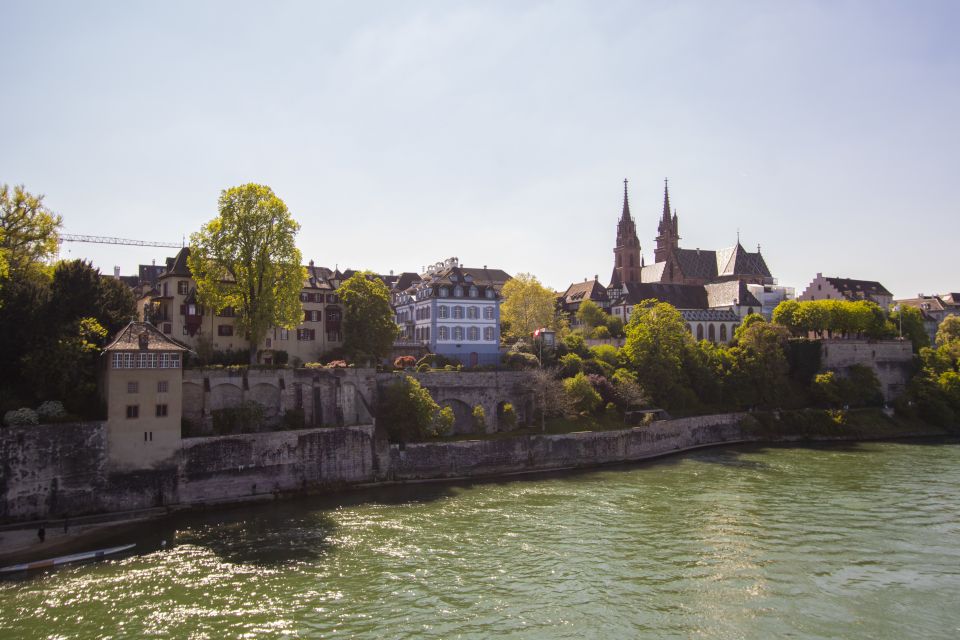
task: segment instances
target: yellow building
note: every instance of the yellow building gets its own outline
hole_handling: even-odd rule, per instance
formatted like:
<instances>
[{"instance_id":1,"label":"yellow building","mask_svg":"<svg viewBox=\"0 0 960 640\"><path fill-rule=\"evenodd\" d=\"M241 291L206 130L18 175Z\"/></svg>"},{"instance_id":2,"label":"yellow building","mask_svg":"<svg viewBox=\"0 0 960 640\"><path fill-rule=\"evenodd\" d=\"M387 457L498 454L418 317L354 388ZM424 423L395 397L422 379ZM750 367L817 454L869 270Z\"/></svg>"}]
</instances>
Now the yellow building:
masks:
<instances>
[{"instance_id":1,"label":"yellow building","mask_svg":"<svg viewBox=\"0 0 960 640\"><path fill-rule=\"evenodd\" d=\"M182 373L183 355L188 349L166 336L149 323L132 322L120 331L104 351L105 365L103 389L107 407L107 438L108 456L112 465L121 468L150 468L171 459L181 447Z\"/></svg>"},{"instance_id":2,"label":"yellow building","mask_svg":"<svg viewBox=\"0 0 960 640\"><path fill-rule=\"evenodd\" d=\"M138 301L139 318L152 322L162 333L184 343L197 352L212 351L224 352L231 351L247 353L248 341L237 329L233 312L230 308L217 313L196 302L196 285L187 263L190 248L183 248L169 263L166 272L159 277L156 288L142 296ZM264 363L272 363L278 351L286 351L290 363L316 361L325 353L343 345L342 324L343 312L336 291L345 276L339 272L315 266L312 261L305 267L307 275L300 296L304 314L301 324L295 329L272 328L258 346L259 360Z\"/></svg>"}]
</instances>

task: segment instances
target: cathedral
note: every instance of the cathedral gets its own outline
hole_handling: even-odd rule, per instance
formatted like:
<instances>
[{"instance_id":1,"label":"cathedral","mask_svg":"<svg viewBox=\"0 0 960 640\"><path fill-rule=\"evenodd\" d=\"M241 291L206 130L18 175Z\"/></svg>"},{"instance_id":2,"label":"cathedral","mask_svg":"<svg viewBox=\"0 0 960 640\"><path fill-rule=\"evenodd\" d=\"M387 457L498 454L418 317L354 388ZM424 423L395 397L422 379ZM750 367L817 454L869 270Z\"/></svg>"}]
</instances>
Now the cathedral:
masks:
<instances>
[{"instance_id":1,"label":"cathedral","mask_svg":"<svg viewBox=\"0 0 960 640\"><path fill-rule=\"evenodd\" d=\"M663 210L659 223L653 264L645 265L636 231L636 227L630 211L626 180L624 180L624 198L622 214L617 227L616 245L614 249L614 267L608 290L622 292L625 284L656 283L690 285L703 285L722 282L736 281L758 285L773 285L774 280L758 248L755 253L746 251L739 241L733 247L717 250L687 249L680 248L679 221L676 211L671 209L668 183L665 179Z\"/></svg>"}]
</instances>

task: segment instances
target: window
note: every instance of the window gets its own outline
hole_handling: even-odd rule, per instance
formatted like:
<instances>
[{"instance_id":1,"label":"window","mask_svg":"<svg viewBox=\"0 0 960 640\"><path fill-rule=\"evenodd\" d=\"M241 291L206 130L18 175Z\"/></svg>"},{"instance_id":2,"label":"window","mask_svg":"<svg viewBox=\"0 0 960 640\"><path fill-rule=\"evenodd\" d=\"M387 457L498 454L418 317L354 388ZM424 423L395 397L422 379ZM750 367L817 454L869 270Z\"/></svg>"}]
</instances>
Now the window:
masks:
<instances>
[{"instance_id":1,"label":"window","mask_svg":"<svg viewBox=\"0 0 960 640\"><path fill-rule=\"evenodd\" d=\"M166 417L168 414L168 404L156 404L156 417Z\"/></svg>"},{"instance_id":2,"label":"window","mask_svg":"<svg viewBox=\"0 0 960 640\"><path fill-rule=\"evenodd\" d=\"M269 349L270 348L272 348L272 339L268 337L268 338L265 339L265 347Z\"/></svg>"},{"instance_id":3,"label":"window","mask_svg":"<svg viewBox=\"0 0 960 640\"><path fill-rule=\"evenodd\" d=\"M162 325L162 329L163 333L168 334L172 333L172 324L170 323L165 323Z\"/></svg>"},{"instance_id":4,"label":"window","mask_svg":"<svg viewBox=\"0 0 960 640\"><path fill-rule=\"evenodd\" d=\"M283 340L288 340L289 338L289 330L285 328L280 328L279 331L279 335L278 339Z\"/></svg>"},{"instance_id":5,"label":"window","mask_svg":"<svg viewBox=\"0 0 960 640\"><path fill-rule=\"evenodd\" d=\"M494 341L494 327L484 327L484 341Z\"/></svg>"},{"instance_id":6,"label":"window","mask_svg":"<svg viewBox=\"0 0 960 640\"><path fill-rule=\"evenodd\" d=\"M431 328L429 326L425 326L423 332L423 340L429 341L430 339Z\"/></svg>"},{"instance_id":7,"label":"window","mask_svg":"<svg viewBox=\"0 0 960 640\"><path fill-rule=\"evenodd\" d=\"M153 438L153 434L152 431L148 431L150 432L144 432L144 441L147 442L152 442Z\"/></svg>"},{"instance_id":8,"label":"window","mask_svg":"<svg viewBox=\"0 0 960 640\"><path fill-rule=\"evenodd\" d=\"M446 287L440 287L439 292L439 297L445 298L449 296L449 289Z\"/></svg>"},{"instance_id":9,"label":"window","mask_svg":"<svg viewBox=\"0 0 960 640\"><path fill-rule=\"evenodd\" d=\"M463 307L459 306L453 306L453 319L463 319L464 315L464 311Z\"/></svg>"},{"instance_id":10,"label":"window","mask_svg":"<svg viewBox=\"0 0 960 640\"><path fill-rule=\"evenodd\" d=\"M138 382L128 382L127 385L127 392L133 394L138 393Z\"/></svg>"},{"instance_id":11,"label":"window","mask_svg":"<svg viewBox=\"0 0 960 640\"><path fill-rule=\"evenodd\" d=\"M485 293L486 297L489 299L493 299L495 295L495 293L493 289L488 288Z\"/></svg>"},{"instance_id":12,"label":"window","mask_svg":"<svg viewBox=\"0 0 960 640\"><path fill-rule=\"evenodd\" d=\"M220 317L235 317L235 311L233 307L226 307L216 314Z\"/></svg>"},{"instance_id":13,"label":"window","mask_svg":"<svg viewBox=\"0 0 960 640\"><path fill-rule=\"evenodd\" d=\"M138 413L139 409L138 405L126 405L126 419L134 419L138 418Z\"/></svg>"},{"instance_id":14,"label":"window","mask_svg":"<svg viewBox=\"0 0 960 640\"><path fill-rule=\"evenodd\" d=\"M321 321L321 311L317 310L304 310L304 322L317 322Z\"/></svg>"},{"instance_id":15,"label":"window","mask_svg":"<svg viewBox=\"0 0 960 640\"><path fill-rule=\"evenodd\" d=\"M157 393L164 393L168 392L169 385L168 381L158 381L157 386Z\"/></svg>"},{"instance_id":16,"label":"window","mask_svg":"<svg viewBox=\"0 0 960 640\"><path fill-rule=\"evenodd\" d=\"M720 341L726 343L727 341L727 329L725 324L721 324L720 327Z\"/></svg>"},{"instance_id":17,"label":"window","mask_svg":"<svg viewBox=\"0 0 960 640\"><path fill-rule=\"evenodd\" d=\"M339 299L337 295L331 294L327 294L326 299L327 303L338 303Z\"/></svg>"},{"instance_id":18,"label":"window","mask_svg":"<svg viewBox=\"0 0 960 640\"><path fill-rule=\"evenodd\" d=\"M467 319L479 319L479 308L475 306L471 306L467 308Z\"/></svg>"},{"instance_id":19,"label":"window","mask_svg":"<svg viewBox=\"0 0 960 640\"><path fill-rule=\"evenodd\" d=\"M138 353L137 356L137 360L136 367L141 369L154 368L158 368L158 353Z\"/></svg>"},{"instance_id":20,"label":"window","mask_svg":"<svg viewBox=\"0 0 960 640\"><path fill-rule=\"evenodd\" d=\"M166 353L160 355L160 368L163 369L180 368L180 354L174 353Z\"/></svg>"},{"instance_id":21,"label":"window","mask_svg":"<svg viewBox=\"0 0 960 640\"><path fill-rule=\"evenodd\" d=\"M462 297L463 295L463 290L462 286L458 285L454 288L454 297Z\"/></svg>"},{"instance_id":22,"label":"window","mask_svg":"<svg viewBox=\"0 0 960 640\"><path fill-rule=\"evenodd\" d=\"M449 327L445 326L440 326L438 329L438 340L449 340Z\"/></svg>"},{"instance_id":23,"label":"window","mask_svg":"<svg viewBox=\"0 0 960 640\"><path fill-rule=\"evenodd\" d=\"M327 341L332 342L338 342L342 340L341 332L338 330L327 330Z\"/></svg>"},{"instance_id":24,"label":"window","mask_svg":"<svg viewBox=\"0 0 960 640\"><path fill-rule=\"evenodd\" d=\"M234 332L234 328L233 325L218 325L218 336L233 336Z\"/></svg>"},{"instance_id":25,"label":"window","mask_svg":"<svg viewBox=\"0 0 960 640\"><path fill-rule=\"evenodd\" d=\"M449 318L449 307L445 306L440 306L438 309L438 318L445 319Z\"/></svg>"},{"instance_id":26,"label":"window","mask_svg":"<svg viewBox=\"0 0 960 640\"><path fill-rule=\"evenodd\" d=\"M463 341L464 337L464 328L461 326L455 326L453 332L453 339L456 341Z\"/></svg>"},{"instance_id":27,"label":"window","mask_svg":"<svg viewBox=\"0 0 960 640\"><path fill-rule=\"evenodd\" d=\"M299 341L315 341L315 329L297 329L297 337Z\"/></svg>"},{"instance_id":28,"label":"window","mask_svg":"<svg viewBox=\"0 0 960 640\"><path fill-rule=\"evenodd\" d=\"M468 327L468 339L471 341L475 341L479 340L479 328L474 326Z\"/></svg>"},{"instance_id":29,"label":"window","mask_svg":"<svg viewBox=\"0 0 960 640\"><path fill-rule=\"evenodd\" d=\"M484 319L490 320L494 319L495 315L495 311L492 306L484 307Z\"/></svg>"},{"instance_id":30,"label":"window","mask_svg":"<svg viewBox=\"0 0 960 640\"><path fill-rule=\"evenodd\" d=\"M178 294L183 295L187 295L189 292L189 282L181 279L178 283Z\"/></svg>"},{"instance_id":31,"label":"window","mask_svg":"<svg viewBox=\"0 0 960 640\"><path fill-rule=\"evenodd\" d=\"M473 297L474 298L478 297L479 292L476 286L471 286L469 290L469 297Z\"/></svg>"}]
</instances>

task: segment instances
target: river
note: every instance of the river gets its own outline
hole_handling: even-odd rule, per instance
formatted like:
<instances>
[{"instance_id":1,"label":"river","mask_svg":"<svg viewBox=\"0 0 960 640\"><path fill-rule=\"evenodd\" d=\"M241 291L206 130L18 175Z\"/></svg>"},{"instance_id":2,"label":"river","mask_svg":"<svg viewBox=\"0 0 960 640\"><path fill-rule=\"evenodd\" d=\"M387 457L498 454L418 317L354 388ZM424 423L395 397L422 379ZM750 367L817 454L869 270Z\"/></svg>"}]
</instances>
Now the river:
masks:
<instances>
[{"instance_id":1,"label":"river","mask_svg":"<svg viewBox=\"0 0 960 640\"><path fill-rule=\"evenodd\" d=\"M116 542L137 541L139 554L0 581L0 638L485 638L495 636L522 638L960 638L960 443L898 442L816 447L731 447L710 449L630 466L487 483L420 485L180 515Z\"/></svg>"}]
</instances>

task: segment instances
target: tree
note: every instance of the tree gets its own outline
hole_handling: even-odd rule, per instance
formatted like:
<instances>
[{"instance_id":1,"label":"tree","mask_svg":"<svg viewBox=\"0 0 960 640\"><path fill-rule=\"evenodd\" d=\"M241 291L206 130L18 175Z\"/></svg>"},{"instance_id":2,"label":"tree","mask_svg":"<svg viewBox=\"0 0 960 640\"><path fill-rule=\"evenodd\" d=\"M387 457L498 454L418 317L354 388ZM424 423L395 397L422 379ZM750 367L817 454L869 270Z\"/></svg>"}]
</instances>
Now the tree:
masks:
<instances>
[{"instance_id":1,"label":"tree","mask_svg":"<svg viewBox=\"0 0 960 640\"><path fill-rule=\"evenodd\" d=\"M739 342L743 333L753 325L757 323L764 323L765 319L761 314L754 313L746 315L734 331L734 341Z\"/></svg>"},{"instance_id":2,"label":"tree","mask_svg":"<svg viewBox=\"0 0 960 640\"><path fill-rule=\"evenodd\" d=\"M537 409L540 416L542 430L546 431L546 417L567 417L574 414L574 409L572 401L564 388L562 381L558 380L555 372L543 369L532 370L528 375L527 380L537 402Z\"/></svg>"},{"instance_id":3,"label":"tree","mask_svg":"<svg viewBox=\"0 0 960 640\"><path fill-rule=\"evenodd\" d=\"M949 316L943 320L940 324L936 334L936 344L939 346L947 345L953 343L960 342L960 316Z\"/></svg>"},{"instance_id":4,"label":"tree","mask_svg":"<svg viewBox=\"0 0 960 640\"><path fill-rule=\"evenodd\" d=\"M505 283L501 291L503 300L500 311L505 326L509 326L510 337L515 338L528 337L538 328L552 327L554 323L555 307L555 293L542 285L536 277L528 273L520 273Z\"/></svg>"},{"instance_id":5,"label":"tree","mask_svg":"<svg viewBox=\"0 0 960 640\"><path fill-rule=\"evenodd\" d=\"M788 329L794 335L799 335L801 332L800 319L799 315L800 303L795 300L785 300L779 303L772 313L772 321Z\"/></svg>"},{"instance_id":6,"label":"tree","mask_svg":"<svg viewBox=\"0 0 960 640\"><path fill-rule=\"evenodd\" d=\"M380 397L377 411L378 419L385 425L389 438L394 441L414 441L422 438L446 424L447 414L440 415L440 407L433 399L428 391L413 377L405 375L386 387Z\"/></svg>"},{"instance_id":7,"label":"tree","mask_svg":"<svg viewBox=\"0 0 960 640\"><path fill-rule=\"evenodd\" d=\"M269 329L273 326L294 329L303 319L299 295L305 275L300 252L294 244L299 225L292 217L283 201L266 185L246 184L222 191L218 203L219 215L191 236L191 248L188 265L196 282L199 301L217 312L229 307L236 311L236 323L249 342L250 364L256 364L258 346Z\"/></svg>"},{"instance_id":8,"label":"tree","mask_svg":"<svg viewBox=\"0 0 960 640\"><path fill-rule=\"evenodd\" d=\"M902 336L910 340L912 344L914 352L919 353L922 348L929 346L929 337L926 331L920 310L914 307L903 305L899 305L890 316L890 320L897 329L898 333L902 332Z\"/></svg>"},{"instance_id":9,"label":"tree","mask_svg":"<svg viewBox=\"0 0 960 640\"><path fill-rule=\"evenodd\" d=\"M338 290L338 294L344 305L344 349L350 358L356 361L369 360L378 361L389 355L398 332L391 307L389 291L382 281L369 272L358 272L343 282Z\"/></svg>"},{"instance_id":10,"label":"tree","mask_svg":"<svg viewBox=\"0 0 960 640\"><path fill-rule=\"evenodd\" d=\"M582 373L577 373L574 377L568 378L563 381L564 388L577 410L583 413L592 413L600 406L602 401L601 397L593 387L589 379Z\"/></svg>"},{"instance_id":11,"label":"tree","mask_svg":"<svg viewBox=\"0 0 960 640\"><path fill-rule=\"evenodd\" d=\"M43 196L34 196L26 191L23 185L16 186L11 189L6 183L0 186L0 278L9 273L11 275L28 267L39 263L56 255L62 218L49 210L42 204Z\"/></svg>"},{"instance_id":12,"label":"tree","mask_svg":"<svg viewBox=\"0 0 960 640\"><path fill-rule=\"evenodd\" d=\"M668 406L677 402L682 393L678 393L684 386L685 378L682 368L684 353L692 343L692 339L678 310L670 304L653 300L645 300L635 306L626 329L626 341L623 351L631 363L641 386L653 401L661 405Z\"/></svg>"},{"instance_id":13,"label":"tree","mask_svg":"<svg viewBox=\"0 0 960 640\"><path fill-rule=\"evenodd\" d=\"M576 317L578 321L584 328L584 335L589 337L593 329L601 326L606 327L606 324L608 315L595 303L591 300L584 300L580 305L576 313Z\"/></svg>"}]
</instances>

